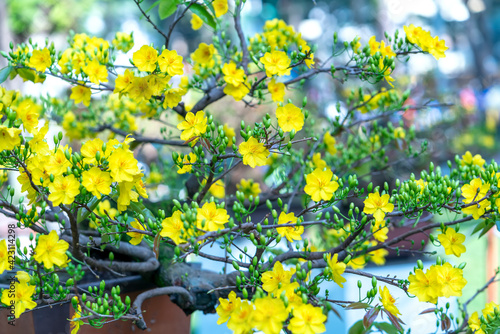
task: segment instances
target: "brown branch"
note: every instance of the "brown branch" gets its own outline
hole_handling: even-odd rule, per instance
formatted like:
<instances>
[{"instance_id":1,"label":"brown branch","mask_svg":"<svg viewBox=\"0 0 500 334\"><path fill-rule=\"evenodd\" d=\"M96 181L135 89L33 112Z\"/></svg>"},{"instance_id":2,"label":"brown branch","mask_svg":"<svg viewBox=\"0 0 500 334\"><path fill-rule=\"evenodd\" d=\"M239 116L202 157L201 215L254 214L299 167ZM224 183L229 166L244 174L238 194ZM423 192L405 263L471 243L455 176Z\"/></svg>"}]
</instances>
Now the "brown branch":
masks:
<instances>
[{"instance_id":1,"label":"brown branch","mask_svg":"<svg viewBox=\"0 0 500 334\"><path fill-rule=\"evenodd\" d=\"M134 0L134 1L138 7L142 14L148 22L152 25L155 30L165 38L166 44L167 46L168 44L168 37L159 29L157 25L153 23L149 15L147 15L141 7L140 5L141 1L138 0Z\"/></svg>"}]
</instances>

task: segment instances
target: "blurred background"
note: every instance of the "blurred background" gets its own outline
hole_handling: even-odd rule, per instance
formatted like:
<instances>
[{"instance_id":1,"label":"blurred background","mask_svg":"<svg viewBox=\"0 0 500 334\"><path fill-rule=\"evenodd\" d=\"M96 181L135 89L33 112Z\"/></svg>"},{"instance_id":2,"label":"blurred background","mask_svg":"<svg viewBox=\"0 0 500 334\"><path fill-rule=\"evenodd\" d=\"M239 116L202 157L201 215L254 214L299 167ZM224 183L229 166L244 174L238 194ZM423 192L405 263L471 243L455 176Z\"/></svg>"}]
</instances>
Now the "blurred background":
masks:
<instances>
[{"instance_id":1,"label":"blurred background","mask_svg":"<svg viewBox=\"0 0 500 334\"><path fill-rule=\"evenodd\" d=\"M391 36L397 28L403 34L402 26L412 24L423 27L446 41L446 57L438 61L428 55L414 55L406 63L403 59L396 64L395 89L400 91L411 90L409 104L451 104L451 107L431 107L420 110L409 110L395 120L403 119L405 126L415 125L418 140L428 139L428 149L426 154L399 167L398 177L403 177L427 167L429 161L434 161L446 171L446 161L462 155L468 150L474 155L479 153L487 161L493 159L500 160L497 129L500 115L500 1L490 0L354 0L350 1L288 0L247 0L242 15L243 28L248 37L260 32L265 21L275 18L281 18L294 27L308 43L319 45L314 57L318 61L327 59L332 53L333 33L337 31L340 41L351 41L358 35L363 46L373 34L380 40L386 31ZM117 31L134 32L135 46L128 54L118 58L118 63L127 64L132 55L141 45L153 43L158 48L164 43L161 37L142 17L133 0L0 0L0 50L9 50L9 43L26 42L29 37L40 44L49 38L59 50L67 47L69 31L81 32L112 40ZM478 240L477 235L471 236L468 229L466 246L468 250L460 259L450 259L453 264L468 263L463 275L470 282L464 290L463 300L469 297L492 276L493 271L499 266L496 227L484 238ZM321 114L331 117L337 112L335 106L351 89L361 84L355 79L343 85L324 76L314 78L307 86L307 96ZM174 30L171 48L187 58L200 42L210 42L212 33L206 25L201 30L192 31L188 14ZM435 331L435 319L433 314L415 317L421 310L430 306L418 303L402 294L396 295L406 323L427 332ZM36 85L16 80L3 85L10 89L21 89L25 94L42 95L49 93L61 96L68 92L55 81L53 85ZM366 267L366 271L382 275L386 273L406 277L415 264L415 257L401 260L389 260L384 268ZM193 333L229 333L225 325L216 326L217 315L194 314L193 318ZM344 333L360 317L361 311L343 311L339 309L341 319L331 314L327 327L329 332ZM357 277L351 276L346 289L340 290L331 285L322 288L330 290L335 299L355 299ZM469 311L480 311L488 301L498 302L499 290L493 287L470 304ZM148 13L161 29L167 31L172 19L160 20L155 7ZM154 0L145 0L141 5L145 10L153 5ZM6 65L5 59L0 59L0 68ZM338 58L337 65L343 65L343 58ZM430 250L443 251L430 245ZM437 217L446 221L450 217Z\"/></svg>"}]
</instances>

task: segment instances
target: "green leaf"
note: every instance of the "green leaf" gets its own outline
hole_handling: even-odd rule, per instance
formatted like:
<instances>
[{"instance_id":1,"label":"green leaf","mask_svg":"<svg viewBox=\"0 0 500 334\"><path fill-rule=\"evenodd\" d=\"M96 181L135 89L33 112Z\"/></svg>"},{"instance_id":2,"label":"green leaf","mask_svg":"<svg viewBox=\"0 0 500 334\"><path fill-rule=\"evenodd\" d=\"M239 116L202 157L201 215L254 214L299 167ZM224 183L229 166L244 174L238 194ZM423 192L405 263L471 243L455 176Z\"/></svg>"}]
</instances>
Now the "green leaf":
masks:
<instances>
[{"instance_id":1,"label":"green leaf","mask_svg":"<svg viewBox=\"0 0 500 334\"><path fill-rule=\"evenodd\" d=\"M199 4L192 4L190 8L191 11L198 16L199 16L202 21L209 26L214 29L216 28L216 23L212 15L207 11L206 7Z\"/></svg>"},{"instance_id":2,"label":"green leaf","mask_svg":"<svg viewBox=\"0 0 500 334\"><path fill-rule=\"evenodd\" d=\"M393 324L387 323L383 322L385 323L374 323L373 325L378 329L388 334L398 334L399 332Z\"/></svg>"},{"instance_id":3,"label":"green leaf","mask_svg":"<svg viewBox=\"0 0 500 334\"><path fill-rule=\"evenodd\" d=\"M483 229L486 225L486 221L484 220L481 221L481 222L477 224L471 234L472 235L478 232Z\"/></svg>"},{"instance_id":4,"label":"green leaf","mask_svg":"<svg viewBox=\"0 0 500 334\"><path fill-rule=\"evenodd\" d=\"M14 68L13 67L9 65L10 66L5 67L0 70L0 84L6 81L10 74Z\"/></svg>"},{"instance_id":5,"label":"green leaf","mask_svg":"<svg viewBox=\"0 0 500 334\"><path fill-rule=\"evenodd\" d=\"M80 223L88 217L91 213L91 211L89 211L85 208L81 208L78 212L77 217L77 223ZM94 197L87 205L92 211L97 207L101 200Z\"/></svg>"},{"instance_id":6,"label":"green leaf","mask_svg":"<svg viewBox=\"0 0 500 334\"><path fill-rule=\"evenodd\" d=\"M495 227L495 222L491 221L492 222L488 222L486 226L481 232L479 236L479 238L486 234L494 225Z\"/></svg>"},{"instance_id":7,"label":"green leaf","mask_svg":"<svg viewBox=\"0 0 500 334\"><path fill-rule=\"evenodd\" d=\"M161 1L162 0L159 0L155 2L144 12L147 13L152 9L158 5Z\"/></svg>"},{"instance_id":8,"label":"green leaf","mask_svg":"<svg viewBox=\"0 0 500 334\"><path fill-rule=\"evenodd\" d=\"M16 70L19 76L24 79L30 81L34 82L35 78L35 74L33 70L31 70L23 68L20 68Z\"/></svg>"},{"instance_id":9,"label":"green leaf","mask_svg":"<svg viewBox=\"0 0 500 334\"><path fill-rule=\"evenodd\" d=\"M367 333L363 325L363 321L361 320L360 320L357 322L349 329L348 334L362 334Z\"/></svg>"},{"instance_id":10,"label":"green leaf","mask_svg":"<svg viewBox=\"0 0 500 334\"><path fill-rule=\"evenodd\" d=\"M177 10L177 6L183 1L181 0L160 0L159 7L159 15L162 20L167 18L173 14Z\"/></svg>"}]
</instances>

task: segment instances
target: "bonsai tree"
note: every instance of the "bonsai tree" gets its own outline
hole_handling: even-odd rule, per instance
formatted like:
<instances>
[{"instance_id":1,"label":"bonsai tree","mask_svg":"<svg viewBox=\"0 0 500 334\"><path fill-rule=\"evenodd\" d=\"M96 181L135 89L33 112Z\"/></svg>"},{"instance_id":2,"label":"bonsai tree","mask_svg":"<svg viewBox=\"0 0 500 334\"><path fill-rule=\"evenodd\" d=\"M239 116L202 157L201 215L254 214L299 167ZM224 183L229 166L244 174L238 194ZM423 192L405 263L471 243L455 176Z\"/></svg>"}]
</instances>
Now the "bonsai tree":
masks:
<instances>
[{"instance_id":1,"label":"bonsai tree","mask_svg":"<svg viewBox=\"0 0 500 334\"><path fill-rule=\"evenodd\" d=\"M427 146L416 142L415 130L400 121L406 108L421 109L429 106L405 103L411 92L401 92L391 75L400 62L419 52L441 59L447 49L442 39L412 24L384 37L374 36L369 40L340 41L334 33L332 55L321 61L315 58L315 46L309 44L286 22L276 19L265 22L261 32L249 37L240 21L244 1L159 1L160 17L174 16L168 31L163 31L151 20L139 0L135 0L141 14L164 37L164 45L141 45L126 64L117 64L116 57L134 47L133 32L118 32L112 41L84 34L69 34L67 49L56 49L53 43L21 43L1 52L10 64L0 71L0 83L18 76L44 86L47 76L55 77L72 90L62 97L37 97L0 88L0 155L2 189L0 212L16 221L8 224L9 237L0 242L0 272L15 270L10 287L2 292L1 303L11 309L10 322L29 309L70 300L76 312L71 321L76 330L83 324L98 327L114 319L132 320L141 329L148 327L142 316L142 301L153 296L168 295L188 314L196 311L213 312L237 334L259 330L265 333L322 333L328 317L338 308L365 309L366 315L355 325L363 331L403 332L398 305L391 293L398 289L428 305L441 329L453 332L492 332L499 326L498 305L488 304L481 316L467 313L468 301L459 305L459 315L436 305L440 299L463 294L465 264L457 259L465 250L461 224L474 221L475 231L483 234L496 224L499 202L499 165L467 152L448 164L448 175L433 165L405 178L382 180L376 176L405 159L418 159ZM158 286L141 294L134 301L120 296L120 286L107 286L105 281L83 293L78 287L81 277L101 272L120 277L135 272ZM407 253L434 257L435 264L425 267L420 259L407 277L378 276L362 270L368 262L383 266L390 251L396 256ZM171 47L171 36L180 20L190 20L194 30L205 27L213 31L213 38L198 45L188 58L180 55ZM309 99L306 87L319 78L346 90L337 103L337 115L324 115L322 106ZM370 287L358 283L359 300L333 300L321 286L324 281L335 282L340 290L347 280L357 280L356 275L373 279ZM424 249L425 241L414 243L415 236L423 233L449 256L446 260ZM187 258L192 255L215 262L221 270L217 272L191 265ZM28 247L21 247L13 229L32 229ZM455 218L445 222L431 222L430 217L452 212Z\"/></svg>"}]
</instances>

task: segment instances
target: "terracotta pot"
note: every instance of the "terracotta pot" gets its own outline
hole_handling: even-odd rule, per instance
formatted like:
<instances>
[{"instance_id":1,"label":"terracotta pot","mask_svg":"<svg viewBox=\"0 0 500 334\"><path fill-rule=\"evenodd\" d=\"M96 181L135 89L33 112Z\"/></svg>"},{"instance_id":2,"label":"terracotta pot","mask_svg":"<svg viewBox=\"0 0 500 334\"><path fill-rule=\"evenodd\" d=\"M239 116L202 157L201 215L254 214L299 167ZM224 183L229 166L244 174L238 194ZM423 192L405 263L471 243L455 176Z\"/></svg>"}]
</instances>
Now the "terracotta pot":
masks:
<instances>
[{"instance_id":1,"label":"terracotta pot","mask_svg":"<svg viewBox=\"0 0 500 334\"><path fill-rule=\"evenodd\" d=\"M36 310L23 313L19 318L15 320L15 326L9 325L7 320L10 310L4 308L0 309L0 333L17 334L61 334L70 333L69 320L73 314L73 308L69 302L52 306L45 306ZM186 316L184 312L175 304L171 302L169 296L158 296L145 300L142 306L144 318L148 328L145 332L150 333L190 334L190 316ZM108 333L119 334L138 333L143 332L130 321L124 321L118 320L105 324L102 328L97 329L87 325L80 326L79 334L98 333ZM136 286L140 278L133 277L137 282L132 282L129 277L125 284L119 284L122 288L122 301L128 295L133 302L138 294L146 290L142 289L133 291L130 289ZM90 284L91 285L97 285L100 283ZM112 283L116 283L115 279ZM144 289L144 281L142 286Z\"/></svg>"}]
</instances>

